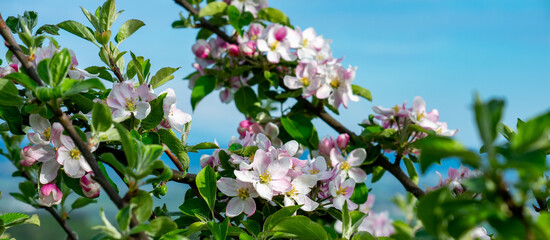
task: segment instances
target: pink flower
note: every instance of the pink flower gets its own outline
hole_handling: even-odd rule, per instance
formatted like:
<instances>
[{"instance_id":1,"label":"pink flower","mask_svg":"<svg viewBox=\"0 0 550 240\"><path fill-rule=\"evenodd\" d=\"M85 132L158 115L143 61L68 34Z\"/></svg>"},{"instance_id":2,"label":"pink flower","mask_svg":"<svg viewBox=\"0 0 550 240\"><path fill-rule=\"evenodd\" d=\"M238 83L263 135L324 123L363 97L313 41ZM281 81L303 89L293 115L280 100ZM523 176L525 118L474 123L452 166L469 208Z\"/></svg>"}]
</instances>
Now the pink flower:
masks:
<instances>
[{"instance_id":1,"label":"pink flower","mask_svg":"<svg viewBox=\"0 0 550 240\"><path fill-rule=\"evenodd\" d=\"M386 211L380 213L376 213L371 211L368 215L363 221L361 225L359 226L358 231L366 231L370 233L376 237L388 237L395 232L395 228L393 226L393 220L389 218L388 212Z\"/></svg>"},{"instance_id":2,"label":"pink flower","mask_svg":"<svg viewBox=\"0 0 550 240\"><path fill-rule=\"evenodd\" d=\"M345 202L347 202L348 208L350 211L355 209L359 206L354 203L349 199L352 195L355 187L355 181L351 178L346 180L339 174L334 180L329 183L329 190L332 197L332 201L333 205L336 209L341 210Z\"/></svg>"},{"instance_id":3,"label":"pink flower","mask_svg":"<svg viewBox=\"0 0 550 240\"><path fill-rule=\"evenodd\" d=\"M315 62L303 63L305 62L300 62L296 68L295 73L296 76L288 76L288 75L284 77L284 85L291 89L298 89L302 88L303 90L302 97L306 98L313 95L320 85L320 79L317 75L317 63Z\"/></svg>"},{"instance_id":4,"label":"pink flower","mask_svg":"<svg viewBox=\"0 0 550 240\"><path fill-rule=\"evenodd\" d=\"M136 92L133 86L133 82L127 81L125 82L115 83L106 101L107 105L112 109L114 121L121 121L133 115L137 119L143 120L151 111L151 105L147 102L154 98L149 91L149 87L145 85L140 86Z\"/></svg>"},{"instance_id":5,"label":"pink flower","mask_svg":"<svg viewBox=\"0 0 550 240\"><path fill-rule=\"evenodd\" d=\"M318 145L319 153L320 153L325 156L330 156L330 153L332 149L333 149L335 145L334 142L330 136L326 136L322 138Z\"/></svg>"},{"instance_id":6,"label":"pink flower","mask_svg":"<svg viewBox=\"0 0 550 240\"><path fill-rule=\"evenodd\" d=\"M253 16L256 17L258 11L267 6L267 0L232 0L230 5L234 5L239 11L244 12L244 11L252 13Z\"/></svg>"},{"instance_id":7,"label":"pink flower","mask_svg":"<svg viewBox=\"0 0 550 240\"><path fill-rule=\"evenodd\" d=\"M177 100L174 90L169 88L162 93L168 93L164 99L163 105L164 117L165 122L164 123L164 127L171 128L177 132L184 133L183 125L189 123L192 119L191 115L180 110L176 108Z\"/></svg>"},{"instance_id":8,"label":"pink flower","mask_svg":"<svg viewBox=\"0 0 550 240\"><path fill-rule=\"evenodd\" d=\"M211 52L211 47L209 43L206 40L202 39L198 39L196 43L192 46L192 50L194 54L197 58L201 58L204 59L208 58Z\"/></svg>"},{"instance_id":9,"label":"pink flower","mask_svg":"<svg viewBox=\"0 0 550 240\"><path fill-rule=\"evenodd\" d=\"M59 164L64 166L64 170L66 174L70 177L75 178L81 178L87 172L93 171L89 165L82 155L79 149L75 145L71 138L67 136L61 136L62 146L58 148L56 159Z\"/></svg>"},{"instance_id":10,"label":"pink flower","mask_svg":"<svg viewBox=\"0 0 550 240\"><path fill-rule=\"evenodd\" d=\"M366 157L366 153L365 149L361 148L356 149L349 153L346 160L334 147L330 152L330 156L333 166L334 166L340 169L343 176L348 176L353 179L359 183L365 181L367 177L366 173L360 167Z\"/></svg>"},{"instance_id":11,"label":"pink flower","mask_svg":"<svg viewBox=\"0 0 550 240\"><path fill-rule=\"evenodd\" d=\"M244 42L239 44L239 52L245 56L249 56L247 57L253 56L255 52L255 48L256 46L254 42L250 41L248 42Z\"/></svg>"},{"instance_id":12,"label":"pink flower","mask_svg":"<svg viewBox=\"0 0 550 240\"><path fill-rule=\"evenodd\" d=\"M30 142L34 144L37 144L46 145L50 143L50 139L52 135L52 131L50 122L49 121L38 114L30 114L29 119L29 123L31 127L34 132L32 133L28 133L27 136Z\"/></svg>"},{"instance_id":13,"label":"pink flower","mask_svg":"<svg viewBox=\"0 0 550 240\"><path fill-rule=\"evenodd\" d=\"M287 61L294 61L296 58L296 56L290 52L290 42L286 39L287 31L294 31L292 30L287 30L287 27L278 24L274 24L268 28L267 37L266 39L261 39L257 40L257 46L259 51L267 53L267 58L270 63L279 63L281 58Z\"/></svg>"},{"instance_id":14,"label":"pink flower","mask_svg":"<svg viewBox=\"0 0 550 240\"><path fill-rule=\"evenodd\" d=\"M343 149L347 148L350 138L348 134L346 133L342 134L341 134L337 137L336 144L338 148Z\"/></svg>"},{"instance_id":15,"label":"pink flower","mask_svg":"<svg viewBox=\"0 0 550 240\"><path fill-rule=\"evenodd\" d=\"M324 181L329 179L333 177L334 173L333 171L327 170L327 164L325 158L321 156L318 156L314 159L309 161L307 166L303 168L304 172L316 177L318 181Z\"/></svg>"},{"instance_id":16,"label":"pink flower","mask_svg":"<svg viewBox=\"0 0 550 240\"><path fill-rule=\"evenodd\" d=\"M84 195L89 198L95 198L99 196L101 187L100 184L96 182L93 178L94 176L93 172L89 172L80 178L80 184L82 188Z\"/></svg>"},{"instance_id":17,"label":"pink flower","mask_svg":"<svg viewBox=\"0 0 550 240\"><path fill-rule=\"evenodd\" d=\"M319 99L328 99L329 104L333 105L337 109L341 103L346 109L348 105L348 100L357 101L360 99L352 93L351 85L355 77L356 67L350 67L346 70L343 66L335 65L333 66L329 66L325 74L325 79L320 88L317 90L316 95Z\"/></svg>"},{"instance_id":18,"label":"pink flower","mask_svg":"<svg viewBox=\"0 0 550 240\"><path fill-rule=\"evenodd\" d=\"M53 183L49 183L42 186L39 192L39 205L50 207L53 205L58 205L56 204L62 203L61 202L63 195L60 189Z\"/></svg>"},{"instance_id":19,"label":"pink flower","mask_svg":"<svg viewBox=\"0 0 550 240\"><path fill-rule=\"evenodd\" d=\"M303 206L300 208L305 211L312 211L316 209L319 205L319 203L312 201L307 195L311 190L311 189L317 182L316 176L310 175L302 175L292 180L292 187L290 191L285 192L284 199L284 206L292 206L296 203Z\"/></svg>"},{"instance_id":20,"label":"pink flower","mask_svg":"<svg viewBox=\"0 0 550 240\"><path fill-rule=\"evenodd\" d=\"M271 200L274 195L279 193L283 193L291 190L291 183L289 177L286 176L291 166L290 159L287 157L277 160L271 160L267 153L264 150L260 149L256 151L252 164L252 171L243 171L235 170L234 173L238 180L246 182L252 183L255 189L261 197L267 200Z\"/></svg>"},{"instance_id":21,"label":"pink flower","mask_svg":"<svg viewBox=\"0 0 550 240\"><path fill-rule=\"evenodd\" d=\"M253 198L255 198L259 196L255 190L251 183L243 182L239 180L235 180L230 178L222 177L217 182L217 186L220 191L224 194L228 196L232 197L228 203L226 209L226 215L229 217L234 217L239 215L243 212L249 217L255 213L256 209L256 205Z\"/></svg>"},{"instance_id":22,"label":"pink flower","mask_svg":"<svg viewBox=\"0 0 550 240\"><path fill-rule=\"evenodd\" d=\"M469 232L469 236L465 239L478 240L491 240L491 238L492 237L488 236L487 231L484 227L477 227L475 228Z\"/></svg>"},{"instance_id":23,"label":"pink flower","mask_svg":"<svg viewBox=\"0 0 550 240\"><path fill-rule=\"evenodd\" d=\"M26 167L29 167L33 165L38 161L40 162L44 162L49 161L55 158L55 152L54 148L49 145L34 145L32 146L28 146L24 147L21 151L21 159L20 164Z\"/></svg>"}]
</instances>

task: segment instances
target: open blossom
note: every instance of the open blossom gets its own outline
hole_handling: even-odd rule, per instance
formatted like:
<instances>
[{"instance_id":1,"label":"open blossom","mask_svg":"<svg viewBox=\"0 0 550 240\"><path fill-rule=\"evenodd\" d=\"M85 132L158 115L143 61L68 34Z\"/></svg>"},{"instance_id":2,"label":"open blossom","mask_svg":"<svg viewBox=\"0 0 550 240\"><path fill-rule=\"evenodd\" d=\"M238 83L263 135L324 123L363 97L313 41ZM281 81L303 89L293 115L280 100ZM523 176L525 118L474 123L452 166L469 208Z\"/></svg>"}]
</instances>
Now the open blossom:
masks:
<instances>
[{"instance_id":1,"label":"open blossom","mask_svg":"<svg viewBox=\"0 0 550 240\"><path fill-rule=\"evenodd\" d=\"M333 177L334 176L334 172L327 169L327 164L325 158L321 156L317 156L312 160L309 161L307 165L303 168L304 172L306 172L311 175L316 177L318 181L324 181L329 179Z\"/></svg>"},{"instance_id":2,"label":"open blossom","mask_svg":"<svg viewBox=\"0 0 550 240\"><path fill-rule=\"evenodd\" d=\"M61 203L61 202L63 195L60 189L53 183L49 183L44 185L40 188L39 195L39 204L43 206L50 207L57 204Z\"/></svg>"},{"instance_id":3,"label":"open blossom","mask_svg":"<svg viewBox=\"0 0 550 240\"><path fill-rule=\"evenodd\" d=\"M134 115L136 119L143 119L151 112L151 107L149 101L155 98L153 94L151 94L147 85L142 85L136 90L133 86L133 82L127 81L128 82L115 83L106 101L107 105L112 109L114 121L120 121Z\"/></svg>"},{"instance_id":4,"label":"open blossom","mask_svg":"<svg viewBox=\"0 0 550 240\"><path fill-rule=\"evenodd\" d=\"M296 56L290 52L290 47L291 41L287 40L287 35L292 36L295 34L287 34L287 32L294 31L286 27L278 24L274 24L276 25L271 25L267 33L267 38L257 40L257 45L258 49L262 52L266 52L268 61L272 63L279 63L281 58L287 61L294 61L296 58Z\"/></svg>"},{"instance_id":5,"label":"open blossom","mask_svg":"<svg viewBox=\"0 0 550 240\"><path fill-rule=\"evenodd\" d=\"M49 145L35 145L31 146L28 146L24 147L21 151L21 159L20 164L23 166L27 167L31 166L38 161L38 162L42 162L51 161L49 160L55 159L55 151L53 147Z\"/></svg>"},{"instance_id":6,"label":"open blossom","mask_svg":"<svg viewBox=\"0 0 550 240\"><path fill-rule=\"evenodd\" d=\"M413 99L413 104L409 114L410 114L410 119L415 123L423 128L428 129L435 130L437 127L437 123L439 119L439 114L436 108L430 112L426 112L426 103L421 97L417 96Z\"/></svg>"},{"instance_id":7,"label":"open blossom","mask_svg":"<svg viewBox=\"0 0 550 240\"><path fill-rule=\"evenodd\" d=\"M96 182L93 178L94 175L93 172L89 172L80 178L80 184L82 188L84 195L89 198L95 198L99 196L100 190L101 189L100 184Z\"/></svg>"},{"instance_id":8,"label":"open blossom","mask_svg":"<svg viewBox=\"0 0 550 240\"><path fill-rule=\"evenodd\" d=\"M234 5L238 10L242 12L244 11L252 13L254 17L255 16L257 15L258 11L267 6L267 0L232 0L230 5Z\"/></svg>"},{"instance_id":9,"label":"open blossom","mask_svg":"<svg viewBox=\"0 0 550 240\"><path fill-rule=\"evenodd\" d=\"M38 114L30 114L29 119L29 123L33 131L33 133L28 133L27 135L30 142L34 144L40 144L44 145L50 143L50 139L52 135L52 127L49 121Z\"/></svg>"},{"instance_id":10,"label":"open blossom","mask_svg":"<svg viewBox=\"0 0 550 240\"><path fill-rule=\"evenodd\" d=\"M349 199L352 195L356 184L354 180L350 178L346 180L339 174L334 180L329 183L329 192L332 197L332 201L333 205L336 209L341 210L345 202L347 202L348 208L350 211L355 209L359 206L353 202Z\"/></svg>"},{"instance_id":11,"label":"open blossom","mask_svg":"<svg viewBox=\"0 0 550 240\"><path fill-rule=\"evenodd\" d=\"M220 191L226 195L232 197L229 201L226 208L226 215L229 217L234 217L239 215L243 212L248 216L252 216L256 210L256 205L254 199L259 196L255 190L251 183L224 177L217 181L217 186Z\"/></svg>"},{"instance_id":12,"label":"open blossom","mask_svg":"<svg viewBox=\"0 0 550 240\"><path fill-rule=\"evenodd\" d=\"M284 76L284 85L291 89L303 89L302 97L306 98L313 95L320 85L320 79L317 75L317 63L315 62L304 63L300 62L296 68L295 73L296 76Z\"/></svg>"},{"instance_id":13,"label":"open blossom","mask_svg":"<svg viewBox=\"0 0 550 240\"><path fill-rule=\"evenodd\" d=\"M464 166L461 166L457 169L450 167L448 171L448 178L443 179L441 174L437 170L436 173L439 177L439 180L437 186L427 189L428 191L440 188L441 187L446 186L452 191L461 194L464 192L464 188L461 182L465 179L476 176L479 173L472 171L468 168Z\"/></svg>"},{"instance_id":14,"label":"open blossom","mask_svg":"<svg viewBox=\"0 0 550 240\"><path fill-rule=\"evenodd\" d=\"M75 178L81 178L87 172L93 171L89 165L82 155L80 151L76 146L70 137L66 136L61 137L62 146L58 148L57 155L57 161L59 164L64 166L64 170L66 174L70 177Z\"/></svg>"},{"instance_id":15,"label":"open blossom","mask_svg":"<svg viewBox=\"0 0 550 240\"><path fill-rule=\"evenodd\" d=\"M312 27L308 28L303 31L298 27L296 27L297 31L301 36L300 42L300 46L297 52L300 59L311 58L315 56L317 52L321 50L325 44L325 42L322 36L318 36L316 32Z\"/></svg>"},{"instance_id":16,"label":"open blossom","mask_svg":"<svg viewBox=\"0 0 550 240\"><path fill-rule=\"evenodd\" d=\"M290 191L285 192L284 197L284 206L292 206L296 203L303 206L300 208L305 211L312 211L316 209L320 204L310 199L307 195L311 190L311 189L317 182L316 176L310 175L302 175L295 178L291 183L292 187Z\"/></svg>"},{"instance_id":17,"label":"open blossom","mask_svg":"<svg viewBox=\"0 0 550 240\"><path fill-rule=\"evenodd\" d=\"M365 181L367 177L366 173L360 167L366 157L366 153L365 149L361 148L356 149L349 153L346 160L334 147L330 153L331 163L336 167L340 169L343 176L348 176L354 180L359 183Z\"/></svg>"},{"instance_id":18,"label":"open blossom","mask_svg":"<svg viewBox=\"0 0 550 240\"><path fill-rule=\"evenodd\" d=\"M177 99L174 90L169 88L162 92L167 94L165 98L163 103L164 121L161 125L167 128L172 128L172 129L184 134L183 125L191 121L192 119L191 115L180 110L176 108Z\"/></svg>"},{"instance_id":19,"label":"open blossom","mask_svg":"<svg viewBox=\"0 0 550 240\"><path fill-rule=\"evenodd\" d=\"M264 150L260 149L256 151L252 164L252 171L243 171L235 170L234 173L238 180L246 182L252 183L255 189L261 197L267 200L271 200L273 196L279 193L283 193L291 190L291 183L289 177L286 176L291 166L290 158L286 157L272 161L268 155Z\"/></svg>"}]
</instances>

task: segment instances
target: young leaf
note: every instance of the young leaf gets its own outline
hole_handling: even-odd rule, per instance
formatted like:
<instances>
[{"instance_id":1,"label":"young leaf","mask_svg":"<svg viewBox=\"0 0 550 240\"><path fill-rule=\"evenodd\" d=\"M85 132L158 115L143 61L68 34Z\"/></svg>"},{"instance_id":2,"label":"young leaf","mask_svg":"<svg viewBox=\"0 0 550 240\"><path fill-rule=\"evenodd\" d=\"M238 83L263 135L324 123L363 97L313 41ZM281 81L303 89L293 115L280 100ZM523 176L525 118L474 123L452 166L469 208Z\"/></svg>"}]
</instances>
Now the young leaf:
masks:
<instances>
[{"instance_id":1,"label":"young leaf","mask_svg":"<svg viewBox=\"0 0 550 240\"><path fill-rule=\"evenodd\" d=\"M171 130L161 129L159 129L158 132L160 139L175 155L183 166L183 167L186 172L189 166L189 158L184 148L182 143L177 137Z\"/></svg>"},{"instance_id":2,"label":"young leaf","mask_svg":"<svg viewBox=\"0 0 550 240\"><path fill-rule=\"evenodd\" d=\"M120 230L125 231L128 229L130 222L131 216L130 205L127 206L123 208L117 213L116 218L118 225L118 226Z\"/></svg>"},{"instance_id":3,"label":"young leaf","mask_svg":"<svg viewBox=\"0 0 550 240\"><path fill-rule=\"evenodd\" d=\"M69 51L66 49L64 49L59 52L54 54L50 62L49 63L49 68L51 75L52 78L50 80L50 86L58 86L61 82L67 75L71 61L71 57Z\"/></svg>"},{"instance_id":4,"label":"young leaf","mask_svg":"<svg viewBox=\"0 0 550 240\"><path fill-rule=\"evenodd\" d=\"M413 143L414 147L419 149L422 153L420 156L420 165L422 172L425 172L431 164L435 163L440 164L441 159L444 158L454 156L462 158L463 162L474 167L478 167L480 163L478 155L472 152L467 150L463 145L456 141L452 139L447 137L435 136L429 136Z\"/></svg>"},{"instance_id":5,"label":"young leaf","mask_svg":"<svg viewBox=\"0 0 550 240\"><path fill-rule=\"evenodd\" d=\"M96 201L97 200L86 197L80 197L74 201L71 205L71 210L73 210L84 207L87 205L92 204L90 203L95 203Z\"/></svg>"},{"instance_id":6,"label":"young leaf","mask_svg":"<svg viewBox=\"0 0 550 240\"><path fill-rule=\"evenodd\" d=\"M38 85L35 81L30 78L27 74L16 72L17 73L12 73L4 76L3 78L11 80L17 82L21 84L26 88L31 90L35 90L35 89Z\"/></svg>"},{"instance_id":7,"label":"young leaf","mask_svg":"<svg viewBox=\"0 0 550 240\"><path fill-rule=\"evenodd\" d=\"M112 120L111 111L109 107L106 105L98 102L94 104L94 107L92 113L92 125L95 131L100 132L104 132L110 129L112 124Z\"/></svg>"},{"instance_id":8,"label":"young leaf","mask_svg":"<svg viewBox=\"0 0 550 240\"><path fill-rule=\"evenodd\" d=\"M196 184L200 194L204 198L207 203L208 207L213 210L216 198L216 193L217 189L216 184L216 174L214 170L208 165L198 173L196 177Z\"/></svg>"},{"instance_id":9,"label":"young leaf","mask_svg":"<svg viewBox=\"0 0 550 240\"><path fill-rule=\"evenodd\" d=\"M147 116L146 118L142 120L141 125L142 126L144 130L151 130L158 126L161 122L164 117L164 111L163 107L164 99L166 96L166 92L150 102L149 103L151 107L151 112Z\"/></svg>"},{"instance_id":10,"label":"young leaf","mask_svg":"<svg viewBox=\"0 0 550 240\"><path fill-rule=\"evenodd\" d=\"M95 39L93 34L91 30L85 26L78 22L70 20L57 24L57 26L75 35L91 42L95 42Z\"/></svg>"},{"instance_id":11,"label":"young leaf","mask_svg":"<svg viewBox=\"0 0 550 240\"><path fill-rule=\"evenodd\" d=\"M23 99L19 96L18 91L15 85L11 80L0 78L0 105L9 106L14 106L18 107L22 105L23 105Z\"/></svg>"},{"instance_id":12,"label":"young leaf","mask_svg":"<svg viewBox=\"0 0 550 240\"><path fill-rule=\"evenodd\" d=\"M298 215L298 216L287 217L274 226L272 230L274 232L279 232L283 233L292 234L296 236L291 238L306 240L324 240L328 239L328 235L324 229L321 225L311 220L305 216Z\"/></svg>"},{"instance_id":13,"label":"young leaf","mask_svg":"<svg viewBox=\"0 0 550 240\"><path fill-rule=\"evenodd\" d=\"M281 122L285 130L297 141L302 144L308 146L313 147L314 149L318 146L312 146L310 140L314 135L314 127L310 120L305 116L301 114L292 114L292 115L281 117Z\"/></svg>"},{"instance_id":14,"label":"young leaf","mask_svg":"<svg viewBox=\"0 0 550 240\"><path fill-rule=\"evenodd\" d=\"M279 24L290 26L290 22L288 17L281 11L277 9L268 7L269 8L264 8L259 11L258 14L258 18L263 19L269 21L273 23L281 23Z\"/></svg>"},{"instance_id":15,"label":"young leaf","mask_svg":"<svg viewBox=\"0 0 550 240\"><path fill-rule=\"evenodd\" d=\"M64 92L62 96L68 96L76 94L93 88L94 89L105 90L105 88L103 84L99 79L95 78L91 78L91 79L82 80L78 80L69 90Z\"/></svg>"},{"instance_id":16,"label":"young leaf","mask_svg":"<svg viewBox=\"0 0 550 240\"><path fill-rule=\"evenodd\" d=\"M241 87L235 94L235 102L236 106L240 112L244 114L248 114L248 109L258 102L258 99L253 89L249 87Z\"/></svg>"},{"instance_id":17,"label":"young leaf","mask_svg":"<svg viewBox=\"0 0 550 240\"><path fill-rule=\"evenodd\" d=\"M151 78L150 83L153 89L154 89L173 79L174 77L172 74L179 69L181 68L179 67L177 68L165 67L157 71L157 73Z\"/></svg>"},{"instance_id":18,"label":"young leaf","mask_svg":"<svg viewBox=\"0 0 550 240\"><path fill-rule=\"evenodd\" d=\"M216 76L212 75L204 75L197 79L197 80L193 88L191 96L191 101L192 109L194 110L199 101L200 101L206 96L214 90L217 82L217 80Z\"/></svg>"},{"instance_id":19,"label":"young leaf","mask_svg":"<svg viewBox=\"0 0 550 240\"><path fill-rule=\"evenodd\" d=\"M357 183L355 186L355 188L351 197L350 198L351 201L357 204L364 204L367 200L369 191L365 183Z\"/></svg>"},{"instance_id":20,"label":"young leaf","mask_svg":"<svg viewBox=\"0 0 550 240\"><path fill-rule=\"evenodd\" d=\"M132 168L136 166L136 160L137 156L136 151L134 147L134 141L131 137L127 129L122 125L118 123L115 123L115 127L119 133L125 155L128 162L127 165L128 167Z\"/></svg>"},{"instance_id":21,"label":"young leaf","mask_svg":"<svg viewBox=\"0 0 550 240\"><path fill-rule=\"evenodd\" d=\"M12 134L19 135L24 135L25 133L23 130L23 125L22 127L23 120L22 116L18 108L17 107L9 106L5 106L1 104L0 105L0 118L7 122L9 129Z\"/></svg>"},{"instance_id":22,"label":"young leaf","mask_svg":"<svg viewBox=\"0 0 550 240\"><path fill-rule=\"evenodd\" d=\"M107 0L103 5L101 8L99 15L99 22L104 31L110 30L110 28L118 15L116 11L116 5L114 1L115 0Z\"/></svg>"},{"instance_id":23,"label":"young leaf","mask_svg":"<svg viewBox=\"0 0 550 240\"><path fill-rule=\"evenodd\" d=\"M352 85L352 90L353 94L360 96L368 100L368 101L372 101L372 95L370 91L358 85Z\"/></svg>"},{"instance_id":24,"label":"young leaf","mask_svg":"<svg viewBox=\"0 0 550 240\"><path fill-rule=\"evenodd\" d=\"M130 200L130 204L134 205L133 210L138 222L143 223L148 220L151 215L153 208L153 200L149 193L145 191L141 190Z\"/></svg>"},{"instance_id":25,"label":"young leaf","mask_svg":"<svg viewBox=\"0 0 550 240\"><path fill-rule=\"evenodd\" d=\"M269 231L280 222L286 218L292 216L301 206L297 205L299 206L292 206L284 207L276 212L270 215L269 216L264 223L263 230L265 231Z\"/></svg>"},{"instance_id":26,"label":"young leaf","mask_svg":"<svg viewBox=\"0 0 550 240\"><path fill-rule=\"evenodd\" d=\"M115 37L115 42L119 43L119 44L124 40L130 36L140 28L145 25L142 21L135 19L130 19L123 23L124 24L120 27L119 31Z\"/></svg>"},{"instance_id":27,"label":"young leaf","mask_svg":"<svg viewBox=\"0 0 550 240\"><path fill-rule=\"evenodd\" d=\"M217 1L213 1L215 2L211 2L201 9L199 13L199 17L211 16L217 14L223 13L227 7L227 5L225 2Z\"/></svg>"}]
</instances>

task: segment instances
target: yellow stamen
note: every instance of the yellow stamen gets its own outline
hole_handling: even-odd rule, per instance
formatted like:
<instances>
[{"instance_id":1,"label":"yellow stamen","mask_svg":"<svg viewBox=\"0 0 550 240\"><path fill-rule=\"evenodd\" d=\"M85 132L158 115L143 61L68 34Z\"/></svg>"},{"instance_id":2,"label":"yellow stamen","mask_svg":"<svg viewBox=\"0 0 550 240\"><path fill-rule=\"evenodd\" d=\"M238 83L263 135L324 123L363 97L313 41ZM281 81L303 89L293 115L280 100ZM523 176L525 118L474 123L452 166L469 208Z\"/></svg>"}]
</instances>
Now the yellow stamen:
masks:
<instances>
[{"instance_id":1,"label":"yellow stamen","mask_svg":"<svg viewBox=\"0 0 550 240\"><path fill-rule=\"evenodd\" d=\"M132 111L136 110L135 109L135 99L133 98L126 98L125 100L126 102L127 110Z\"/></svg>"},{"instance_id":2,"label":"yellow stamen","mask_svg":"<svg viewBox=\"0 0 550 240\"><path fill-rule=\"evenodd\" d=\"M298 193L295 187L293 186L291 190L287 192L286 193L287 196L297 196Z\"/></svg>"},{"instance_id":3,"label":"yellow stamen","mask_svg":"<svg viewBox=\"0 0 550 240\"><path fill-rule=\"evenodd\" d=\"M304 77L300 79L302 83L305 87L309 86L310 82L308 77Z\"/></svg>"},{"instance_id":4,"label":"yellow stamen","mask_svg":"<svg viewBox=\"0 0 550 240\"><path fill-rule=\"evenodd\" d=\"M419 121L422 119L426 117L427 116L423 113L425 112L422 112L416 116L416 120Z\"/></svg>"},{"instance_id":5,"label":"yellow stamen","mask_svg":"<svg viewBox=\"0 0 550 240\"><path fill-rule=\"evenodd\" d=\"M302 46L305 47L308 45L308 39L306 38L304 38L302 42Z\"/></svg>"},{"instance_id":6,"label":"yellow stamen","mask_svg":"<svg viewBox=\"0 0 550 240\"><path fill-rule=\"evenodd\" d=\"M342 186L340 186L338 190L336 192L337 195L346 195L347 193L347 188L342 188Z\"/></svg>"},{"instance_id":7,"label":"yellow stamen","mask_svg":"<svg viewBox=\"0 0 550 240\"><path fill-rule=\"evenodd\" d=\"M46 139L50 139L51 135L51 127L47 127L49 128L44 129L43 133L42 133L45 137Z\"/></svg>"},{"instance_id":8,"label":"yellow stamen","mask_svg":"<svg viewBox=\"0 0 550 240\"><path fill-rule=\"evenodd\" d=\"M319 170L313 168L309 170L310 175L311 174L315 174L319 173Z\"/></svg>"},{"instance_id":9,"label":"yellow stamen","mask_svg":"<svg viewBox=\"0 0 550 240\"><path fill-rule=\"evenodd\" d=\"M400 107L397 105L396 105L393 107L392 108L396 114L399 113Z\"/></svg>"},{"instance_id":10,"label":"yellow stamen","mask_svg":"<svg viewBox=\"0 0 550 240\"><path fill-rule=\"evenodd\" d=\"M75 148L70 151L70 155L72 159L78 159L81 155L80 151L76 148Z\"/></svg>"},{"instance_id":11,"label":"yellow stamen","mask_svg":"<svg viewBox=\"0 0 550 240\"><path fill-rule=\"evenodd\" d=\"M255 153L251 153L248 158L250 159L248 160L252 163L254 161Z\"/></svg>"},{"instance_id":12,"label":"yellow stamen","mask_svg":"<svg viewBox=\"0 0 550 240\"><path fill-rule=\"evenodd\" d=\"M237 189L237 197L239 197L244 200L245 199L249 197L249 195L248 188L244 187L243 187L239 189Z\"/></svg>"},{"instance_id":13,"label":"yellow stamen","mask_svg":"<svg viewBox=\"0 0 550 240\"><path fill-rule=\"evenodd\" d=\"M345 171L348 171L351 167L350 165L347 161L342 163L341 164L340 168Z\"/></svg>"},{"instance_id":14,"label":"yellow stamen","mask_svg":"<svg viewBox=\"0 0 550 240\"><path fill-rule=\"evenodd\" d=\"M276 40L272 45L271 43L270 49L271 47L271 51L275 51L279 44L279 41Z\"/></svg>"},{"instance_id":15,"label":"yellow stamen","mask_svg":"<svg viewBox=\"0 0 550 240\"><path fill-rule=\"evenodd\" d=\"M270 183L268 182L272 181L271 175L270 175L269 171L266 170L265 172L259 175L260 181L260 183L265 184Z\"/></svg>"},{"instance_id":16,"label":"yellow stamen","mask_svg":"<svg viewBox=\"0 0 550 240\"><path fill-rule=\"evenodd\" d=\"M333 78L331 82L330 81L330 85L334 88L338 88L340 84L339 83L338 78Z\"/></svg>"}]
</instances>

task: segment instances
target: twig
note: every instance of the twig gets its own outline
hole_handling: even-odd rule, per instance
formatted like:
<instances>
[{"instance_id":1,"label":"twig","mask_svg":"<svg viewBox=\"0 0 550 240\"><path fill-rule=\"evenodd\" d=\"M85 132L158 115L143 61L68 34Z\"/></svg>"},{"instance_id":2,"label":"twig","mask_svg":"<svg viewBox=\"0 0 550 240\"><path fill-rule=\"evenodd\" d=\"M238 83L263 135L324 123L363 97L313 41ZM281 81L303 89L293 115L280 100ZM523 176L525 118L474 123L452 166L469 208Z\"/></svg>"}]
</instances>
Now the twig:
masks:
<instances>
[{"instance_id":1,"label":"twig","mask_svg":"<svg viewBox=\"0 0 550 240\"><path fill-rule=\"evenodd\" d=\"M391 173L404 187L408 192L412 193L415 197L419 199L425 195L424 191L417 186L402 170L399 165L395 165L391 163L382 155L380 155L373 164L380 166Z\"/></svg>"},{"instance_id":2,"label":"twig","mask_svg":"<svg viewBox=\"0 0 550 240\"><path fill-rule=\"evenodd\" d=\"M229 36L224 32L221 30L216 26L204 18L200 16L199 20L201 24L201 27L207 29L211 31L227 42L233 44L238 44L238 42L233 38ZM187 0L175 0L175 4L176 3L184 8L190 13L197 16L198 18L199 13L199 11L192 6Z\"/></svg>"},{"instance_id":3,"label":"twig","mask_svg":"<svg viewBox=\"0 0 550 240\"><path fill-rule=\"evenodd\" d=\"M43 81L40 79L34 66L28 59L26 55L24 54L12 35L11 31L0 14L0 33L6 42L5 43L6 47L20 60L23 66L27 70L27 74L40 86L44 85ZM25 59L27 61L22 61L21 59Z\"/></svg>"},{"instance_id":4,"label":"twig","mask_svg":"<svg viewBox=\"0 0 550 240\"><path fill-rule=\"evenodd\" d=\"M184 168L182 164L176 156L169 150L166 150L164 151L173 163L175 164L179 171L185 171Z\"/></svg>"}]
</instances>

